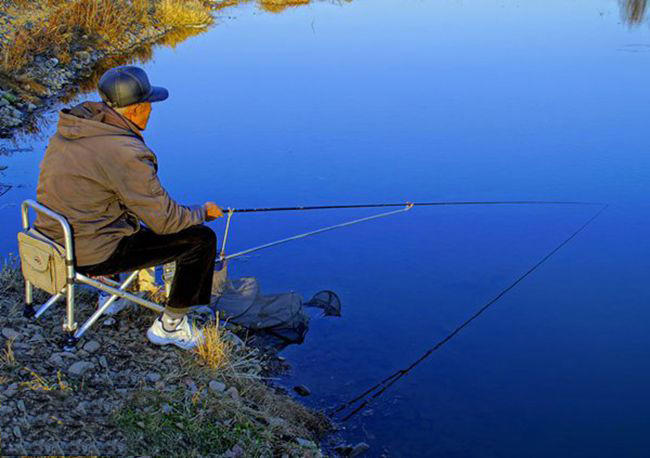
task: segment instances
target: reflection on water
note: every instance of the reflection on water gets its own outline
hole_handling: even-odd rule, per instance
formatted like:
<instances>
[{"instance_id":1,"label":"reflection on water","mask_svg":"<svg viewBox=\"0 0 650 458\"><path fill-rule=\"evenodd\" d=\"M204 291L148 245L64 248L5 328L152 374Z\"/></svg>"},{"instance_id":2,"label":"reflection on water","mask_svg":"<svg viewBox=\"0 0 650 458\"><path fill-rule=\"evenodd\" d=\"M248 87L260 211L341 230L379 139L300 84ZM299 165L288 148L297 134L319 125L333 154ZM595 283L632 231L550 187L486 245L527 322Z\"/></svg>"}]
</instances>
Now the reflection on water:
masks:
<instances>
[{"instance_id":1,"label":"reflection on water","mask_svg":"<svg viewBox=\"0 0 650 458\"><path fill-rule=\"evenodd\" d=\"M59 100L66 105L78 97L95 91L99 79L106 70L119 65L136 65L145 63L152 59L156 48L162 46L174 48L179 44L189 38L203 33L210 28L184 28L172 30L157 41L145 44L134 49L127 55L113 56L102 60L96 63L90 76L70 87ZM307 5L313 0L230 0L214 6L214 10L223 10L227 8L245 4L256 3L260 10L273 13L279 13L284 11L288 8ZM43 131L56 120L55 114L45 111L35 115L24 125L18 129L16 139L27 138L31 136L38 136L39 132ZM348 3L353 0L343 0Z\"/></svg>"},{"instance_id":2,"label":"reflection on water","mask_svg":"<svg viewBox=\"0 0 650 458\"><path fill-rule=\"evenodd\" d=\"M645 17L647 8L647 0L618 0L621 6L621 10L624 22L630 25L636 25L640 24L645 21Z\"/></svg>"}]
</instances>

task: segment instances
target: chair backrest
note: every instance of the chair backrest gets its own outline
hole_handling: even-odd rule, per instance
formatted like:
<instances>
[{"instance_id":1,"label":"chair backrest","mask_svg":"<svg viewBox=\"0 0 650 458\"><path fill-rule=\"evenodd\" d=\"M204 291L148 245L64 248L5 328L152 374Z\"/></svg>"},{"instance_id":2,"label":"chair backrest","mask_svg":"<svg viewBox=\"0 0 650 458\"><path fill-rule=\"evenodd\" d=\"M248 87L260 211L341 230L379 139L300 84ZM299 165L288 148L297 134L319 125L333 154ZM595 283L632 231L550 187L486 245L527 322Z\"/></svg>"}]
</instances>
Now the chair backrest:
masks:
<instances>
[{"instance_id":1,"label":"chair backrest","mask_svg":"<svg viewBox=\"0 0 650 458\"><path fill-rule=\"evenodd\" d=\"M32 228L27 231L17 233L18 245L21 262L21 267L24 278L37 288L44 290L52 294L58 294L66 285L66 263L65 250L63 247Z\"/></svg>"}]
</instances>

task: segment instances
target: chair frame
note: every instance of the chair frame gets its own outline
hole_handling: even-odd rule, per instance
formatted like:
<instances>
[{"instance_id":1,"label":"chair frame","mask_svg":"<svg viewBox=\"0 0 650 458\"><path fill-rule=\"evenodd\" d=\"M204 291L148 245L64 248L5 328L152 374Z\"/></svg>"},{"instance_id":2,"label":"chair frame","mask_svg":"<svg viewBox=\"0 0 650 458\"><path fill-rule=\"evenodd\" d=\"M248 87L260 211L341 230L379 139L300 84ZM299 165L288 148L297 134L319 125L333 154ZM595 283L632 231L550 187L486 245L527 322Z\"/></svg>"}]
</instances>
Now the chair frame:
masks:
<instances>
[{"instance_id":1,"label":"chair frame","mask_svg":"<svg viewBox=\"0 0 650 458\"><path fill-rule=\"evenodd\" d=\"M138 276L139 270L134 271L121 283L106 279L107 284L77 272L75 262L73 236L72 230L66 218L34 200L25 200L21 206L21 212L23 229L27 234L32 228L29 219L29 212L30 208L57 221L63 228L66 270L67 278L65 287L59 292L53 295L35 311L33 303L33 285L25 278L25 301L24 316L37 319L65 295L66 299L66 314L63 324L63 330L67 335L63 345L65 349L74 349L79 340L83 335L101 316L116 299L121 298L158 312L162 312L164 307L159 304L147 300L126 291L128 287ZM111 294L110 298L99 308L79 327L75 319L75 302L74 293L76 284L84 284L105 292ZM56 242L38 233L52 244Z\"/></svg>"}]
</instances>

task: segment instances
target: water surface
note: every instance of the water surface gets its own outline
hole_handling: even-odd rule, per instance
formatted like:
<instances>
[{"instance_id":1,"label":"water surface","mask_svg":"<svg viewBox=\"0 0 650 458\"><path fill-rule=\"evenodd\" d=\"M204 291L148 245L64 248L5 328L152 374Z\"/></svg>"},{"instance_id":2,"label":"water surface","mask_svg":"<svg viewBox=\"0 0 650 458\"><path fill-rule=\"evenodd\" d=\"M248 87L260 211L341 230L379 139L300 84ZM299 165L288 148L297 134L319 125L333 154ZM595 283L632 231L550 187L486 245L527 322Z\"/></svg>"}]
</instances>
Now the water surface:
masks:
<instances>
[{"instance_id":1,"label":"water surface","mask_svg":"<svg viewBox=\"0 0 650 458\"><path fill-rule=\"evenodd\" d=\"M371 443L370 456L647 456L650 402L647 395L650 304L650 205L650 155L648 148L650 32L645 22L632 26L621 19L625 4L608 0L576 1L355 0L343 3L318 2L270 15L251 3L219 12L220 21L211 30L170 48L159 48L145 66L153 82L170 87L171 99L155 106L146 140L159 156L161 178L177 201L191 203L209 200L231 207L428 200L560 199L602 201L612 205L595 223L463 332L346 425L341 434L345 440ZM233 275L256 275L267 292L295 290L308 296L320 289L336 290L344 304L342 319L314 319L306 343L283 351L294 367L282 384L307 384L314 394L305 401L317 407L335 406L414 360L578 228L594 212L592 208L550 207L457 207L421 209L269 250L232 265ZM14 251L19 219L15 203L34 195L38 165L52 126L21 144L33 150L0 158L8 167L0 181L14 187L0 197L1 252ZM294 214L244 215L234 218L231 251L373 213L353 210ZM223 221L212 226L222 232Z\"/></svg>"}]
</instances>

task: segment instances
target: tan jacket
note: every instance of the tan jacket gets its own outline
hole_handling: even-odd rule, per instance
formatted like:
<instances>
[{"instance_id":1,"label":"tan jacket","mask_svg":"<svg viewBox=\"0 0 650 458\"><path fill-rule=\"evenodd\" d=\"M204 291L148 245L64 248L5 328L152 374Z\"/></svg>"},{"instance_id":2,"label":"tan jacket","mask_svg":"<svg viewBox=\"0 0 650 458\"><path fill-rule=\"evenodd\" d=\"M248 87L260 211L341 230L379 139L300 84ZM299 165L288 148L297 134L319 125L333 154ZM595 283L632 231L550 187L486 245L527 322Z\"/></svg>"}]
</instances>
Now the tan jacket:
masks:
<instances>
[{"instance_id":1,"label":"tan jacket","mask_svg":"<svg viewBox=\"0 0 650 458\"><path fill-rule=\"evenodd\" d=\"M203 207L191 208L177 204L162 187L157 175L157 157L145 144L140 132L135 125L103 103L86 102L72 108L61 110L57 132L51 139L40 167L40 174L37 189L37 201L66 217L73 230L77 265L84 266L97 264L105 260L113 253L121 239L138 231L141 221L157 234L174 233L206 221ZM63 235L59 225L48 217L38 215L35 224L36 229L62 243Z\"/></svg>"}]
</instances>

